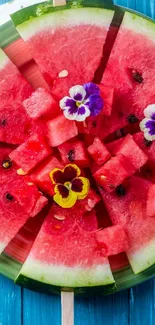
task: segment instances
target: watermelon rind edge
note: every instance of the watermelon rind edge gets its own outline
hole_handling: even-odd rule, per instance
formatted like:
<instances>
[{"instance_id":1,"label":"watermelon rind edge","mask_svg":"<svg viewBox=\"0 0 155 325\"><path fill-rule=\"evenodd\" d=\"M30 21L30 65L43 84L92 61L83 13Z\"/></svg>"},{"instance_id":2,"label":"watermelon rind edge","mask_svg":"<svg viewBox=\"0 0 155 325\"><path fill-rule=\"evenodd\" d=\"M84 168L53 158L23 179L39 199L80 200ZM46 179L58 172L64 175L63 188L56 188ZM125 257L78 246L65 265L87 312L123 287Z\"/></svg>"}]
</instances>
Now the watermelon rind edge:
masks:
<instances>
[{"instance_id":1,"label":"watermelon rind edge","mask_svg":"<svg viewBox=\"0 0 155 325\"><path fill-rule=\"evenodd\" d=\"M71 1L73 0L68 0L65 6L56 6L54 7L51 1L46 1L41 3L37 3L33 5L22 9L10 15L15 25L16 26L20 25L29 20L31 20L35 18L40 17L46 14L52 13L57 11L61 11L67 9L75 9L87 7L94 8L110 9L114 9L113 1L106 1L98 0L94 2L93 0L77 0Z\"/></svg>"}]
</instances>

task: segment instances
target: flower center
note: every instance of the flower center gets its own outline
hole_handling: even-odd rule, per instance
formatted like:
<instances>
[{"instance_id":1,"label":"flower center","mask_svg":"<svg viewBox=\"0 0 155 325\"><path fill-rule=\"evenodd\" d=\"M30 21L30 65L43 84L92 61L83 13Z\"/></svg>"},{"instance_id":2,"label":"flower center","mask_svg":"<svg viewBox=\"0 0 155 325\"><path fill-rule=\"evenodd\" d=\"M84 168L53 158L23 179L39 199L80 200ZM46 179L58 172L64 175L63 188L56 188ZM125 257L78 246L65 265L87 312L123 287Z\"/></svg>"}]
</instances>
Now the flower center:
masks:
<instances>
[{"instance_id":1,"label":"flower center","mask_svg":"<svg viewBox=\"0 0 155 325\"><path fill-rule=\"evenodd\" d=\"M76 106L79 107L81 107L79 106L83 103L80 101L76 101Z\"/></svg>"},{"instance_id":2,"label":"flower center","mask_svg":"<svg viewBox=\"0 0 155 325\"><path fill-rule=\"evenodd\" d=\"M71 188L71 182L65 182L64 185L69 191Z\"/></svg>"}]
</instances>

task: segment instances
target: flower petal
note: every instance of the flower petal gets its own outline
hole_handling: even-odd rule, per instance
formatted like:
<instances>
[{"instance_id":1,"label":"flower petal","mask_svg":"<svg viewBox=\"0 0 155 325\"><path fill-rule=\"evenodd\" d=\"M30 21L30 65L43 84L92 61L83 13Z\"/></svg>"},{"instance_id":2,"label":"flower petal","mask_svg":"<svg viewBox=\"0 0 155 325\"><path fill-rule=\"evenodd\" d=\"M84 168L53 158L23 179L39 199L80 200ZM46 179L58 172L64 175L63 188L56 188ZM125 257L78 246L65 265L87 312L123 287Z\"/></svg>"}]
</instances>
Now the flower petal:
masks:
<instances>
[{"instance_id":1,"label":"flower petal","mask_svg":"<svg viewBox=\"0 0 155 325\"><path fill-rule=\"evenodd\" d=\"M61 183L62 185L64 182L64 174L62 170L58 168L53 169L50 173L50 178L53 184Z\"/></svg>"},{"instance_id":2,"label":"flower petal","mask_svg":"<svg viewBox=\"0 0 155 325\"><path fill-rule=\"evenodd\" d=\"M69 97L70 96L66 96L64 97L60 100L59 105L62 110L69 106L70 107L71 100L72 101L74 100Z\"/></svg>"},{"instance_id":3,"label":"flower petal","mask_svg":"<svg viewBox=\"0 0 155 325\"><path fill-rule=\"evenodd\" d=\"M70 208L74 206L77 200L77 194L75 192L69 191L69 193L68 197L64 198L62 196L59 191L58 192L56 188L56 193L53 198L53 199L57 204L63 208Z\"/></svg>"},{"instance_id":4,"label":"flower petal","mask_svg":"<svg viewBox=\"0 0 155 325\"><path fill-rule=\"evenodd\" d=\"M91 82L90 82L88 83L87 83L83 85L85 90L86 90L86 98L87 98L93 94L101 95L100 94L100 90L98 86L98 85L95 84Z\"/></svg>"},{"instance_id":5,"label":"flower petal","mask_svg":"<svg viewBox=\"0 0 155 325\"><path fill-rule=\"evenodd\" d=\"M68 164L68 166L67 164L63 170L64 172L64 177L65 181L71 181L75 178L79 176L81 174L81 170L79 168L76 164Z\"/></svg>"},{"instance_id":6,"label":"flower petal","mask_svg":"<svg viewBox=\"0 0 155 325\"><path fill-rule=\"evenodd\" d=\"M77 197L78 201L80 199L84 199L87 195L89 191L90 185L89 180L87 178L83 177L79 177L75 179L72 182L72 191L77 193Z\"/></svg>"},{"instance_id":7,"label":"flower petal","mask_svg":"<svg viewBox=\"0 0 155 325\"><path fill-rule=\"evenodd\" d=\"M69 91L70 97L74 99L75 101L79 101L80 102L84 100L86 95L86 92L83 86L79 85L77 85L72 87L71 87Z\"/></svg>"},{"instance_id":8,"label":"flower petal","mask_svg":"<svg viewBox=\"0 0 155 325\"><path fill-rule=\"evenodd\" d=\"M150 104L152 105L146 106L148 107L144 109L144 116L148 118L150 118L154 120L155 120L155 104Z\"/></svg>"},{"instance_id":9,"label":"flower petal","mask_svg":"<svg viewBox=\"0 0 155 325\"><path fill-rule=\"evenodd\" d=\"M62 198L68 198L69 196L69 190L64 185L60 184L56 185L54 189L56 191L54 192L60 194Z\"/></svg>"},{"instance_id":10,"label":"flower petal","mask_svg":"<svg viewBox=\"0 0 155 325\"><path fill-rule=\"evenodd\" d=\"M78 108L78 112L76 117L76 121L81 122L85 120L89 115L90 117L90 111L88 107L89 106L87 106L83 104Z\"/></svg>"},{"instance_id":11,"label":"flower petal","mask_svg":"<svg viewBox=\"0 0 155 325\"><path fill-rule=\"evenodd\" d=\"M67 108L64 110L63 111L64 116L69 120L76 120L78 108L76 106L76 111L72 112L74 111L69 108Z\"/></svg>"},{"instance_id":12,"label":"flower petal","mask_svg":"<svg viewBox=\"0 0 155 325\"><path fill-rule=\"evenodd\" d=\"M104 102L101 96L96 94L94 94L90 96L85 103L85 105L87 105L88 106L92 116L96 116L100 113L103 108L104 104Z\"/></svg>"},{"instance_id":13,"label":"flower petal","mask_svg":"<svg viewBox=\"0 0 155 325\"><path fill-rule=\"evenodd\" d=\"M144 133L144 137L149 141L151 141L155 140L155 120L150 119L147 118L143 119L140 123L140 127L141 131L145 132Z\"/></svg>"}]
</instances>

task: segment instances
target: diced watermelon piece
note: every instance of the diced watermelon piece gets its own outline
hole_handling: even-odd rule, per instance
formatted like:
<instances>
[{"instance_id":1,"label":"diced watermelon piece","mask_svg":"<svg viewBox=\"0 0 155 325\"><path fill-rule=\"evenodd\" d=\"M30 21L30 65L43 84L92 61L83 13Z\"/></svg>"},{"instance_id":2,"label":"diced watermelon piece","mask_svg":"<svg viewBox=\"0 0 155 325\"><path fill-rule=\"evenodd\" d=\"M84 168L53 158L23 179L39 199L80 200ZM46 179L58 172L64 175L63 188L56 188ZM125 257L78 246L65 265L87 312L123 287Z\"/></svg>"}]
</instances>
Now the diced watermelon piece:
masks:
<instances>
[{"instance_id":1,"label":"diced watermelon piece","mask_svg":"<svg viewBox=\"0 0 155 325\"><path fill-rule=\"evenodd\" d=\"M146 199L147 199L147 207L146 214L151 217L155 217L155 184L152 184L149 189L148 191L148 195Z\"/></svg>"},{"instance_id":2,"label":"diced watermelon piece","mask_svg":"<svg viewBox=\"0 0 155 325\"><path fill-rule=\"evenodd\" d=\"M39 197L33 210L31 213L31 217L33 217L37 215L45 206L48 202L48 199L40 193L40 197Z\"/></svg>"},{"instance_id":3,"label":"diced watermelon piece","mask_svg":"<svg viewBox=\"0 0 155 325\"><path fill-rule=\"evenodd\" d=\"M50 145L53 147L59 146L61 144L76 136L77 136L78 132L76 125L74 121L71 121L65 118L65 117L63 114L47 122L48 132L48 137Z\"/></svg>"},{"instance_id":4,"label":"diced watermelon piece","mask_svg":"<svg viewBox=\"0 0 155 325\"><path fill-rule=\"evenodd\" d=\"M61 155L62 161L63 159L64 164L67 164L71 162L76 164L81 167L84 167L89 166L89 159L87 151L85 146L83 142L78 140L74 140L63 143L58 148Z\"/></svg>"},{"instance_id":5,"label":"diced watermelon piece","mask_svg":"<svg viewBox=\"0 0 155 325\"><path fill-rule=\"evenodd\" d=\"M30 176L32 180L39 188L39 189L48 194L52 196L54 195L54 187L49 176L49 173L55 168L63 168L62 162L61 164L58 159L54 157L50 156L49 158L39 165L39 167L33 171L30 175Z\"/></svg>"},{"instance_id":6,"label":"diced watermelon piece","mask_svg":"<svg viewBox=\"0 0 155 325\"><path fill-rule=\"evenodd\" d=\"M114 88L112 87L108 87L102 84L98 85L100 89L100 93L102 98L103 98L104 102L104 107L102 113L104 115L110 116L111 114L112 108L114 97Z\"/></svg>"},{"instance_id":7,"label":"diced watermelon piece","mask_svg":"<svg viewBox=\"0 0 155 325\"><path fill-rule=\"evenodd\" d=\"M127 178L134 174L134 168L130 161L124 155L120 154L119 156L113 157L106 163L93 175L99 185L103 186L108 192L111 192Z\"/></svg>"},{"instance_id":8,"label":"diced watermelon piece","mask_svg":"<svg viewBox=\"0 0 155 325\"><path fill-rule=\"evenodd\" d=\"M60 113L60 109L58 104L52 96L46 89L42 88L38 88L35 92L33 92L31 96L28 99L24 100L23 105L29 117L33 119L37 119L42 117L46 117L50 119L56 116Z\"/></svg>"},{"instance_id":9,"label":"diced watermelon piece","mask_svg":"<svg viewBox=\"0 0 155 325\"><path fill-rule=\"evenodd\" d=\"M81 201L79 201L76 203L80 205L79 206L81 205L82 202L83 212L87 211L91 211L101 199L99 195L91 188L90 188L89 192L86 198ZM77 209L78 211L78 206Z\"/></svg>"},{"instance_id":10,"label":"diced watermelon piece","mask_svg":"<svg viewBox=\"0 0 155 325\"><path fill-rule=\"evenodd\" d=\"M138 145L145 153L148 157L148 161L154 164L155 162L155 143L153 140L152 142L145 139L144 137L144 133L142 132L138 132L137 134L136 132L133 136L134 141L138 144Z\"/></svg>"},{"instance_id":11,"label":"diced watermelon piece","mask_svg":"<svg viewBox=\"0 0 155 325\"><path fill-rule=\"evenodd\" d=\"M87 149L89 153L94 160L98 165L102 165L103 164L110 159L111 155L105 146L101 141L99 138L95 138L93 144L88 147Z\"/></svg>"},{"instance_id":12,"label":"diced watermelon piece","mask_svg":"<svg viewBox=\"0 0 155 325\"><path fill-rule=\"evenodd\" d=\"M128 134L124 139L117 140L117 142L114 142L112 151L115 152L116 155L121 154L128 158L134 167L135 169L135 171L139 169L146 163L148 159L147 155L143 152L134 140L132 135ZM111 146L112 148L112 143Z\"/></svg>"},{"instance_id":13,"label":"diced watermelon piece","mask_svg":"<svg viewBox=\"0 0 155 325\"><path fill-rule=\"evenodd\" d=\"M129 243L127 235L125 230L122 226L118 225L113 225L115 226L108 227L98 231L95 234L96 240L100 248L102 248L103 255L105 256L109 256L118 254L122 252L124 252L129 249Z\"/></svg>"},{"instance_id":14,"label":"diced watermelon piece","mask_svg":"<svg viewBox=\"0 0 155 325\"><path fill-rule=\"evenodd\" d=\"M52 150L48 145L44 137L43 137L36 134L28 138L28 140L19 146L12 152L11 152L9 156L26 174L30 171L44 159L51 154Z\"/></svg>"},{"instance_id":15,"label":"diced watermelon piece","mask_svg":"<svg viewBox=\"0 0 155 325\"><path fill-rule=\"evenodd\" d=\"M119 151L120 148L124 140L124 138L120 138L120 139L115 140L111 142L106 143L106 147L109 152L110 152L112 156L116 156L118 151Z\"/></svg>"}]
</instances>

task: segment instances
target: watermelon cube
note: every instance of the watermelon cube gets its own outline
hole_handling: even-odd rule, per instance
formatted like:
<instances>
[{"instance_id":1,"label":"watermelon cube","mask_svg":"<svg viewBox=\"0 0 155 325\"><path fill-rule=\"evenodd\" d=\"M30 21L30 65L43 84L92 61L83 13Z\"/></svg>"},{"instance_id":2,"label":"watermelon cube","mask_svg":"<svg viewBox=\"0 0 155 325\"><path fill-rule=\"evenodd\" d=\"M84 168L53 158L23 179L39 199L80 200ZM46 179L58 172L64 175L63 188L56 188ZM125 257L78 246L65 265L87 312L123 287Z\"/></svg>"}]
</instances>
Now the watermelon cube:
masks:
<instances>
[{"instance_id":1,"label":"watermelon cube","mask_svg":"<svg viewBox=\"0 0 155 325\"><path fill-rule=\"evenodd\" d=\"M58 160L58 159L52 156L51 156L38 166L39 167L34 170L30 175L30 176L32 180L37 186L38 188L49 195L53 196L54 194L54 187L49 176L49 173L55 168L63 168L63 166Z\"/></svg>"},{"instance_id":2,"label":"watermelon cube","mask_svg":"<svg viewBox=\"0 0 155 325\"><path fill-rule=\"evenodd\" d=\"M140 169L147 161L147 156L140 148L133 139L133 136L129 134L128 134L123 141L117 151L116 154L122 154L129 159L133 166L134 166L135 170Z\"/></svg>"},{"instance_id":3,"label":"watermelon cube","mask_svg":"<svg viewBox=\"0 0 155 325\"><path fill-rule=\"evenodd\" d=\"M58 148L61 155L62 161L63 159L64 164L73 163L77 164L78 166L83 167L89 166L89 159L87 151L85 146L83 142L78 140L71 140L60 145Z\"/></svg>"},{"instance_id":4,"label":"watermelon cube","mask_svg":"<svg viewBox=\"0 0 155 325\"><path fill-rule=\"evenodd\" d=\"M144 152L148 157L148 161L154 164L155 162L155 143L153 140L152 142L145 139L144 137L144 133L142 132L138 132L134 134L133 137L134 140L137 144Z\"/></svg>"},{"instance_id":5,"label":"watermelon cube","mask_svg":"<svg viewBox=\"0 0 155 325\"><path fill-rule=\"evenodd\" d=\"M37 215L38 215L38 214L45 206L48 202L48 199L40 193L40 197L38 199L34 208L31 213L31 217L33 217Z\"/></svg>"},{"instance_id":6,"label":"watermelon cube","mask_svg":"<svg viewBox=\"0 0 155 325\"><path fill-rule=\"evenodd\" d=\"M15 147L10 145L4 144L1 143L0 146L0 185L7 182L16 175L16 168L17 166L11 160L9 157L9 155L15 148Z\"/></svg>"},{"instance_id":7,"label":"watermelon cube","mask_svg":"<svg viewBox=\"0 0 155 325\"><path fill-rule=\"evenodd\" d=\"M108 192L111 192L127 178L134 174L134 168L129 159L127 159L124 155L120 154L119 156L113 157L99 169L93 175L99 185L103 186Z\"/></svg>"},{"instance_id":8,"label":"watermelon cube","mask_svg":"<svg viewBox=\"0 0 155 325\"><path fill-rule=\"evenodd\" d=\"M155 184L152 184L149 189L148 191L147 204L147 208L146 212L147 216L154 217L155 217Z\"/></svg>"},{"instance_id":9,"label":"watermelon cube","mask_svg":"<svg viewBox=\"0 0 155 325\"><path fill-rule=\"evenodd\" d=\"M65 118L66 117L62 114L52 120L47 121L48 133L49 144L53 147L59 146L61 144L76 136L77 136L78 132L75 122L76 121L71 121Z\"/></svg>"},{"instance_id":10,"label":"watermelon cube","mask_svg":"<svg viewBox=\"0 0 155 325\"><path fill-rule=\"evenodd\" d=\"M100 139L96 137L94 140L93 144L88 147L87 149L89 153L94 160L98 165L102 165L103 164L110 159L111 155L105 146Z\"/></svg>"},{"instance_id":11,"label":"watermelon cube","mask_svg":"<svg viewBox=\"0 0 155 325\"><path fill-rule=\"evenodd\" d=\"M118 151L119 151L120 148L124 140L124 138L122 138L106 143L106 147L109 152L110 152L112 156L116 156Z\"/></svg>"},{"instance_id":12,"label":"watermelon cube","mask_svg":"<svg viewBox=\"0 0 155 325\"><path fill-rule=\"evenodd\" d=\"M104 256L109 256L119 254L119 253L124 252L129 249L129 243L127 235L125 230L122 226L118 225L113 225L115 226L111 226L98 231L95 234L96 240L99 247L100 248L102 248L102 253L103 251Z\"/></svg>"},{"instance_id":13,"label":"watermelon cube","mask_svg":"<svg viewBox=\"0 0 155 325\"><path fill-rule=\"evenodd\" d=\"M44 137L43 137L36 134L32 136L28 139L28 140L19 146L13 151L11 152L9 156L24 172L24 173L28 173L29 172L44 159L51 154L52 150L47 143Z\"/></svg>"},{"instance_id":14,"label":"watermelon cube","mask_svg":"<svg viewBox=\"0 0 155 325\"><path fill-rule=\"evenodd\" d=\"M102 84L98 85L100 89L100 93L102 98L103 98L104 102L104 107L102 113L105 115L110 116L111 114L112 108L114 97L114 88L109 86L109 87Z\"/></svg>"},{"instance_id":15,"label":"watermelon cube","mask_svg":"<svg viewBox=\"0 0 155 325\"><path fill-rule=\"evenodd\" d=\"M52 96L47 90L42 88L38 88L35 92L33 92L31 96L27 99L24 100L23 105L26 111L26 112L30 118L35 119L42 117L52 118L56 116L60 113L60 109L58 104Z\"/></svg>"}]
</instances>

